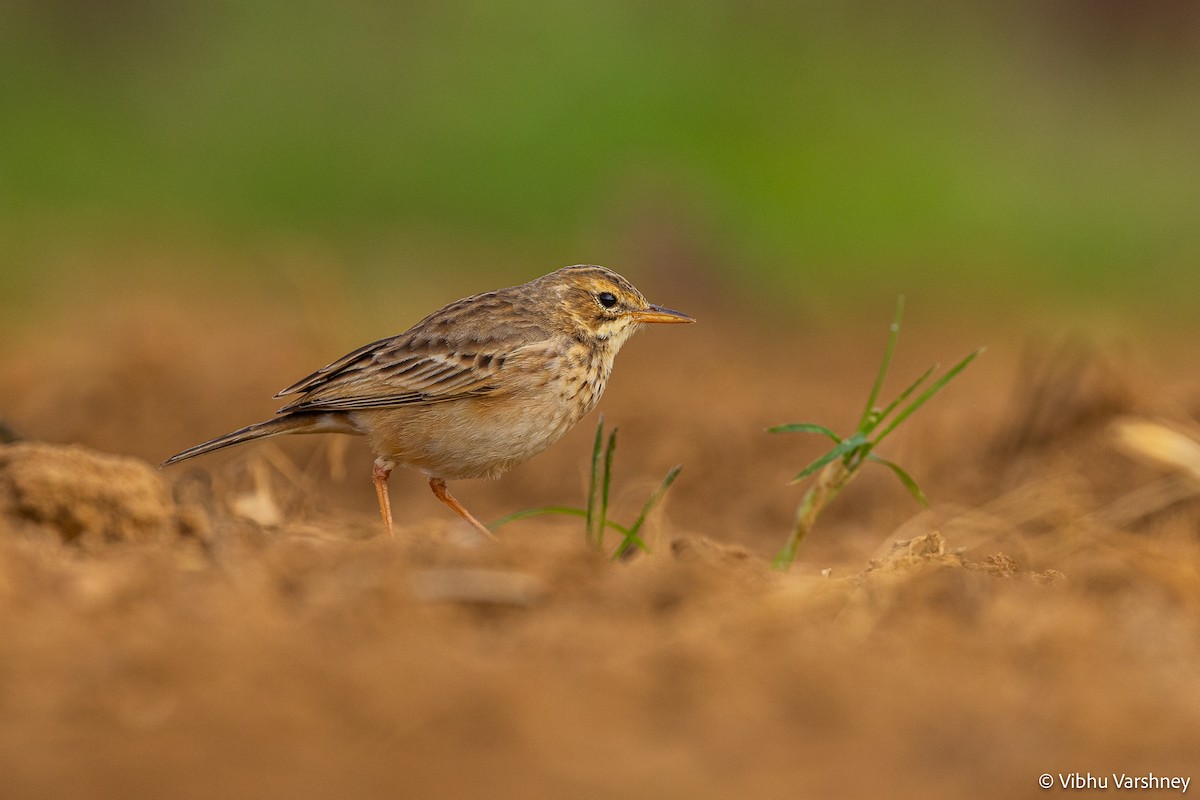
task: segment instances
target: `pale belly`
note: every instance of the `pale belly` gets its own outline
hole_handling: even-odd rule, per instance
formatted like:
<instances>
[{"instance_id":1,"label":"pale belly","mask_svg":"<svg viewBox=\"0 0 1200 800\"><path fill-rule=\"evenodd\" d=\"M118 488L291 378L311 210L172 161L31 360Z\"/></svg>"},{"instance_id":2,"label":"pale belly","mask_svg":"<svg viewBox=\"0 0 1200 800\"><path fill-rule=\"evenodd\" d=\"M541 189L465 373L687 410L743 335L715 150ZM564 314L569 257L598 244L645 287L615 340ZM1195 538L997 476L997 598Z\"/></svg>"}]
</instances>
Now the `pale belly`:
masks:
<instances>
[{"instance_id":1,"label":"pale belly","mask_svg":"<svg viewBox=\"0 0 1200 800\"><path fill-rule=\"evenodd\" d=\"M541 387L540 391L523 396L476 397L418 406L350 412L355 425L367 433L377 455L398 465L416 469L431 477L450 479L495 477L538 454L556 442L595 406L603 389L603 383L585 385Z\"/></svg>"}]
</instances>

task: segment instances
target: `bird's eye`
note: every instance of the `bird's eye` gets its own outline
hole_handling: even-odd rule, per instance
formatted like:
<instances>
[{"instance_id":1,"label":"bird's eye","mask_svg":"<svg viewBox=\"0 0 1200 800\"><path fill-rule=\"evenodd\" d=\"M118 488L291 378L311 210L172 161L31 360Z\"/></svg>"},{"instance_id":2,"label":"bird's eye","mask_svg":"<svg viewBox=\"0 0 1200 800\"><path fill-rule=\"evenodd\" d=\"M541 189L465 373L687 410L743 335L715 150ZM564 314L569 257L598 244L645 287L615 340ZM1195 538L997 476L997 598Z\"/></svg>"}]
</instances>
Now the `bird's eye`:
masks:
<instances>
[{"instance_id":1,"label":"bird's eye","mask_svg":"<svg viewBox=\"0 0 1200 800\"><path fill-rule=\"evenodd\" d=\"M597 295L597 299L602 306L606 308L613 308L617 303L617 299L615 295L609 292L603 292Z\"/></svg>"}]
</instances>

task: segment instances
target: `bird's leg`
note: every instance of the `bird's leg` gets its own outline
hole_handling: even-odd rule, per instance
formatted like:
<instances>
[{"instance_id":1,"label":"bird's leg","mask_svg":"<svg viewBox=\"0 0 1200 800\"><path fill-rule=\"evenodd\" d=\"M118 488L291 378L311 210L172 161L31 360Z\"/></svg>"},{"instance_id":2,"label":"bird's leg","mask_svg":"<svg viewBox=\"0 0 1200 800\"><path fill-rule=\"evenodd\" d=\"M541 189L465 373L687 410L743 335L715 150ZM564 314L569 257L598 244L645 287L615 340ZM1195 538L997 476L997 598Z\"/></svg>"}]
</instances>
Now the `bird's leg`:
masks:
<instances>
[{"instance_id":1,"label":"bird's leg","mask_svg":"<svg viewBox=\"0 0 1200 800\"><path fill-rule=\"evenodd\" d=\"M387 532L390 537L394 537L393 525L387 484L393 465L389 462L381 458L377 458L374 463L373 470L373 479L382 518Z\"/></svg>"},{"instance_id":2,"label":"bird's leg","mask_svg":"<svg viewBox=\"0 0 1200 800\"><path fill-rule=\"evenodd\" d=\"M449 507L487 538L496 540L495 536L480 522L463 507L449 492L445 481L439 478L429 478L429 485L435 496Z\"/></svg>"}]
</instances>

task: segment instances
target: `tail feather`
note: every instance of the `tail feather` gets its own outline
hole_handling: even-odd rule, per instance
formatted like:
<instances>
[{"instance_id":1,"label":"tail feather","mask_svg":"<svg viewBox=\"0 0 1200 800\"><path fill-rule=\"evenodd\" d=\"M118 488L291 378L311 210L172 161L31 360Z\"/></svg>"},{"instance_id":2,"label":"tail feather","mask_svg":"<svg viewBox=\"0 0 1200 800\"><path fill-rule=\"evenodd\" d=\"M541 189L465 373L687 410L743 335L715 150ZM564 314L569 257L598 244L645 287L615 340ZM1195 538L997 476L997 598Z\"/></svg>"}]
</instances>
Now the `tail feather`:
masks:
<instances>
[{"instance_id":1,"label":"tail feather","mask_svg":"<svg viewBox=\"0 0 1200 800\"><path fill-rule=\"evenodd\" d=\"M251 441L286 434L329 432L358 433L344 416L322 412L301 412L282 416L254 424L192 447L174 455L164 461L160 466L164 467L221 449Z\"/></svg>"}]
</instances>

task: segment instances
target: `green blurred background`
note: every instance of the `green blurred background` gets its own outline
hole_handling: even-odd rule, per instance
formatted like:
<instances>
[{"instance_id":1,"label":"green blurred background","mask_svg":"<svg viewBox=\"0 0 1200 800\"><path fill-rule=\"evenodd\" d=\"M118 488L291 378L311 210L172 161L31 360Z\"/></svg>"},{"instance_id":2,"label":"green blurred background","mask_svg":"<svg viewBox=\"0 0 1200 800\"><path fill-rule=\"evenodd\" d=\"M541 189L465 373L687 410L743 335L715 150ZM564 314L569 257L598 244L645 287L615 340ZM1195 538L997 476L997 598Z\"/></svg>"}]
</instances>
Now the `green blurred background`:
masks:
<instances>
[{"instance_id":1,"label":"green blurred background","mask_svg":"<svg viewBox=\"0 0 1200 800\"><path fill-rule=\"evenodd\" d=\"M117 269L126 251L163 266L178 252L189 270L253 270L259 260L225 255L279 249L282 270L297 241L357 292L379 291L378 277L426 279L449 275L469 289L522 280L570 262L603 262L635 276L661 269L658 286L671 279L776 302L851 301L865 293L925 292L964 304L1112 305L1187 317L1200 295L1200 4L1186 0L957 3L611 2L437 2L200 0L11 0L0 5L0 295L7 308L55 292L74 271Z\"/></svg>"}]
</instances>

